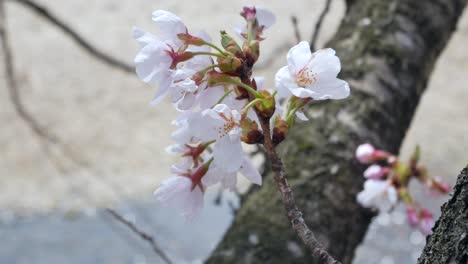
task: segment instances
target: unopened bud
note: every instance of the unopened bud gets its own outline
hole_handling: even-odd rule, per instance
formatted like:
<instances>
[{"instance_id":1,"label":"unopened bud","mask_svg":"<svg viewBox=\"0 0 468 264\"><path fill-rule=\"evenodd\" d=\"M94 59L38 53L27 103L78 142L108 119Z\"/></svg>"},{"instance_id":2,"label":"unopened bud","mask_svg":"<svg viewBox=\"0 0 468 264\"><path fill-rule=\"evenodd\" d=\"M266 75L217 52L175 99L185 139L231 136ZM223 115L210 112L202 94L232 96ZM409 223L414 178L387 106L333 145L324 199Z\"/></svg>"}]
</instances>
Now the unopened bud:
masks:
<instances>
[{"instance_id":1,"label":"unopened bud","mask_svg":"<svg viewBox=\"0 0 468 264\"><path fill-rule=\"evenodd\" d=\"M185 44L190 45L198 46L202 46L206 44L206 42L202 39L198 37L196 37L187 33L180 33L182 34L177 34L177 37L181 40L183 40Z\"/></svg>"},{"instance_id":2,"label":"unopened bud","mask_svg":"<svg viewBox=\"0 0 468 264\"><path fill-rule=\"evenodd\" d=\"M224 49L229 52L237 56L240 56L242 52L242 50L235 40L230 36L225 32L227 31L221 31L221 43Z\"/></svg>"},{"instance_id":3,"label":"unopened bud","mask_svg":"<svg viewBox=\"0 0 468 264\"><path fill-rule=\"evenodd\" d=\"M364 172L364 177L370 179L382 179L386 177L390 171L390 169L386 167L382 167L379 165L374 165L376 164L369 166Z\"/></svg>"},{"instance_id":4,"label":"unopened bud","mask_svg":"<svg viewBox=\"0 0 468 264\"><path fill-rule=\"evenodd\" d=\"M273 135L272 140L275 145L277 145L283 141L285 139L288 132L288 126L287 121L283 120L284 119L276 118L274 124L275 122L275 125L273 129Z\"/></svg>"},{"instance_id":5,"label":"unopened bud","mask_svg":"<svg viewBox=\"0 0 468 264\"><path fill-rule=\"evenodd\" d=\"M270 118L274 113L276 108L275 103L275 99L269 92L265 90L263 90L259 91L262 96L262 99L255 104L255 108L260 116L264 118Z\"/></svg>"},{"instance_id":6,"label":"unopened bud","mask_svg":"<svg viewBox=\"0 0 468 264\"><path fill-rule=\"evenodd\" d=\"M419 218L416 211L413 206L408 206L407 209L407 220L410 225L410 226L415 227L417 226L419 222Z\"/></svg>"},{"instance_id":7,"label":"unopened bud","mask_svg":"<svg viewBox=\"0 0 468 264\"><path fill-rule=\"evenodd\" d=\"M243 9L241 13L239 14L243 17L248 21L254 21L256 18L256 8L254 7L243 7Z\"/></svg>"},{"instance_id":8,"label":"unopened bud","mask_svg":"<svg viewBox=\"0 0 468 264\"><path fill-rule=\"evenodd\" d=\"M259 42L257 39L256 41L254 41L249 45L248 46L246 42L243 48L243 52L246 59L248 65L252 66L258 59L260 55L260 51Z\"/></svg>"},{"instance_id":9,"label":"unopened bud","mask_svg":"<svg viewBox=\"0 0 468 264\"><path fill-rule=\"evenodd\" d=\"M243 65L242 61L238 58L231 54L233 56L225 57L219 57L217 61L218 63L218 67L223 73L235 75L236 74L241 70Z\"/></svg>"}]
</instances>

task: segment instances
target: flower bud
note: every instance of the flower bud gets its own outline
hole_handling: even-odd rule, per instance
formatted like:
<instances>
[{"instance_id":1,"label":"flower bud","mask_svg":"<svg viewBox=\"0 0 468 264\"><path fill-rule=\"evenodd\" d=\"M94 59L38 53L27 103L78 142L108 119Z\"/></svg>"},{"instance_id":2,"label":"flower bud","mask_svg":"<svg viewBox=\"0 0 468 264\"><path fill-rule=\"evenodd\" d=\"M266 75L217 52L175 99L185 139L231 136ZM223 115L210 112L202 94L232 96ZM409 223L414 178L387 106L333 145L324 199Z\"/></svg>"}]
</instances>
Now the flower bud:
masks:
<instances>
[{"instance_id":1,"label":"flower bud","mask_svg":"<svg viewBox=\"0 0 468 264\"><path fill-rule=\"evenodd\" d=\"M255 104L255 108L260 116L264 118L269 118L274 114L276 107L275 102L275 98L266 90L263 90L259 91L262 96L261 100Z\"/></svg>"},{"instance_id":2,"label":"flower bud","mask_svg":"<svg viewBox=\"0 0 468 264\"><path fill-rule=\"evenodd\" d=\"M236 57L231 53L230 56L226 57L219 57L217 60L218 64L218 68L224 73L233 75L237 75L242 69L243 68L243 64L242 60Z\"/></svg>"},{"instance_id":3,"label":"flower bud","mask_svg":"<svg viewBox=\"0 0 468 264\"><path fill-rule=\"evenodd\" d=\"M243 7L243 9L240 15L245 18L246 21L254 21L256 18L256 8L254 7Z\"/></svg>"},{"instance_id":4,"label":"flower bud","mask_svg":"<svg viewBox=\"0 0 468 264\"><path fill-rule=\"evenodd\" d=\"M364 172L364 177L370 179L381 179L385 178L388 174L390 170L390 169L386 167L382 167L374 164L367 168Z\"/></svg>"},{"instance_id":5,"label":"flower bud","mask_svg":"<svg viewBox=\"0 0 468 264\"><path fill-rule=\"evenodd\" d=\"M255 144L262 143L263 141L263 134L259 129L257 122L245 117L240 121L240 125L242 130L241 140L246 143L249 144Z\"/></svg>"},{"instance_id":6,"label":"flower bud","mask_svg":"<svg viewBox=\"0 0 468 264\"><path fill-rule=\"evenodd\" d=\"M361 163L366 164L367 164L373 161L373 155L375 151L375 149L373 145L367 143L365 144L361 144L356 150L355 156Z\"/></svg>"},{"instance_id":7,"label":"flower bud","mask_svg":"<svg viewBox=\"0 0 468 264\"><path fill-rule=\"evenodd\" d=\"M284 120L279 118L276 118L274 122L276 124L275 125L273 129L273 133L272 140L275 145L277 145L283 141L285 139L288 132L288 125L287 121Z\"/></svg>"},{"instance_id":8,"label":"flower bud","mask_svg":"<svg viewBox=\"0 0 468 264\"><path fill-rule=\"evenodd\" d=\"M407 209L407 220L410 226L415 227L417 226L419 222L419 218L417 214L415 209L412 206L408 206Z\"/></svg>"},{"instance_id":9,"label":"flower bud","mask_svg":"<svg viewBox=\"0 0 468 264\"><path fill-rule=\"evenodd\" d=\"M250 45L244 45L243 52L246 59L246 61L247 65L251 66L255 64L257 61L260 55L260 52L259 41L255 40L257 41L253 41Z\"/></svg>"},{"instance_id":10,"label":"flower bud","mask_svg":"<svg viewBox=\"0 0 468 264\"><path fill-rule=\"evenodd\" d=\"M428 178L426 181L427 186L431 189L437 191L441 193L449 193L451 189L450 185L449 185L441 180L440 178Z\"/></svg>"},{"instance_id":11,"label":"flower bud","mask_svg":"<svg viewBox=\"0 0 468 264\"><path fill-rule=\"evenodd\" d=\"M221 43L224 49L229 52L239 57L242 53L242 50L235 40L230 36L225 32L227 31L221 31Z\"/></svg>"}]
</instances>

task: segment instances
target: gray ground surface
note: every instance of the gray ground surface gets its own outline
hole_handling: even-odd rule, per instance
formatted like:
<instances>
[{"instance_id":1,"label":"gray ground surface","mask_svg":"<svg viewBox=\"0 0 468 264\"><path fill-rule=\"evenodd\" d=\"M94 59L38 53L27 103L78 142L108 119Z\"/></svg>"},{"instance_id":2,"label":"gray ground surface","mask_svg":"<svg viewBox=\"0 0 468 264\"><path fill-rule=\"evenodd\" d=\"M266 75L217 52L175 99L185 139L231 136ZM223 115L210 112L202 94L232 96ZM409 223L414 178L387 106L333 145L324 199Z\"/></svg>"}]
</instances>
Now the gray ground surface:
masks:
<instances>
[{"instance_id":1,"label":"gray ground surface","mask_svg":"<svg viewBox=\"0 0 468 264\"><path fill-rule=\"evenodd\" d=\"M158 207L150 199L152 191L167 174L172 158L161 150L170 143L170 121L175 115L167 103L152 109L148 103L154 91L142 83L133 75L126 74L101 63L82 51L76 44L51 25L12 1L7 3L8 30L10 35L21 96L26 107L48 131L59 137L62 143L58 145L42 142L18 117L9 99L9 94L5 86L4 65L0 63L0 219L0 236L3 242L0 248L0 263L146 263L157 263L148 248L106 217L100 210L94 215L91 208L114 205L135 216L138 222L154 232L178 263L195 263L207 255L231 220L228 208L208 206L197 223L188 225L173 214ZM455 35L437 65L429 87L421 102L402 149L402 154L405 158L416 143L422 144L423 161L434 175L438 175L453 183L458 172L468 161L468 92L466 85L468 69L468 53L465 46L468 36L468 15L465 14ZM238 21L237 13L244 1L202 0L195 9L192 1L157 1L139 0L118 2L110 0L94 1L64 1L38 0L79 32L95 46L123 60L131 62L136 50L136 45L130 36L130 27L136 24L151 31L150 11L157 8L168 9L179 14L194 31L205 29L215 38L217 30L229 27ZM379 217L372 226L365 243L358 251L355 263L413 263L424 243L424 238L407 228L401 208L390 215ZM298 0L294 1L255 1L271 8L278 16L278 22L268 33L259 72L271 81L276 70L285 63L285 53L294 40L289 17L293 14L299 16L299 25L304 38L308 39L315 19L321 8L321 1ZM326 21L319 44L324 43L333 33L343 12L343 4L335 0L331 14ZM430 199L415 185L415 189L426 205L438 212L438 207L446 198ZM277 54L276 60L267 60L273 54Z\"/></svg>"}]
</instances>

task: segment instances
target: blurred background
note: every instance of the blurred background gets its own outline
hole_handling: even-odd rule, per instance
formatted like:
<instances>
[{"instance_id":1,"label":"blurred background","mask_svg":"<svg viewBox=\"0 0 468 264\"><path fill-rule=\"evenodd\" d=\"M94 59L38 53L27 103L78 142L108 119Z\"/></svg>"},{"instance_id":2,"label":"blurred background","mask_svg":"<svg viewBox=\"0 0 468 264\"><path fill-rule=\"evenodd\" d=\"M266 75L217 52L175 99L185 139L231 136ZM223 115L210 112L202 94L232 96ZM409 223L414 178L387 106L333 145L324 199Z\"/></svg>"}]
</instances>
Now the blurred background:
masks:
<instances>
[{"instance_id":1,"label":"blurred background","mask_svg":"<svg viewBox=\"0 0 468 264\"><path fill-rule=\"evenodd\" d=\"M216 245L232 219L232 210L238 203L235 193L223 194L220 204L214 202L220 196L215 190L206 196L206 207L195 223L187 223L173 211L158 206L152 199L152 192L167 175L174 158L163 151L170 143L171 121L177 113L166 102L154 108L148 105L156 89L143 83L132 73L102 62L87 52L71 38L42 16L14 0L5 1L3 23L7 30L17 85L16 89L7 86L5 53L0 51L0 238L0 263L162 263L146 245L99 208L111 206L152 234L170 257L177 263L201 263ZM314 25L324 5L322 0L258 1L234 1L202 0L198 1L144 0L121 1L35 0L75 31L96 49L130 65L138 48L131 36L131 27L137 25L149 31L156 30L151 20L151 11L164 8L179 15L193 32L205 30L216 40L220 29L233 33L232 27L240 22L239 11L243 5L254 3L271 9L277 16L277 22L267 33L268 38L263 42L261 59L258 64L257 75L266 76L268 86L273 84L273 75L284 64L286 51L296 42L290 16L297 16L299 30L304 40L310 40ZM455 178L468 161L468 90L466 84L468 77L468 16L465 12L453 37L437 64L427 90L422 99L401 151L402 158L407 157L417 143L422 146L422 162L427 165L432 175L440 176L453 185ZM365 241L358 249L355 263L415 263L426 240L419 232L407 228L404 208L398 208L391 213L377 217L370 228ZM317 43L321 48L334 33L344 12L344 1L334 0ZM413 189L432 211L439 215L439 207L448 197L432 198L415 183ZM18 112L19 104L34 120L30 120Z\"/></svg>"}]
</instances>

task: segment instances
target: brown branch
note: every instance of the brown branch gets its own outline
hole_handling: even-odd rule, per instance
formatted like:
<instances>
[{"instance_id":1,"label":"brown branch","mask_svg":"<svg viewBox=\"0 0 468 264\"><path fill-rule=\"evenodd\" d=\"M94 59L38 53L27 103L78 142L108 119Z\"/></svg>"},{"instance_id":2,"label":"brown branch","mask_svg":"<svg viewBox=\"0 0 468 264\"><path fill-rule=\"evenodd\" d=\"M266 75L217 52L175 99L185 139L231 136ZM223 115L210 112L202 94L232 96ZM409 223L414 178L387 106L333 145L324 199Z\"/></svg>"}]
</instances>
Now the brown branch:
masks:
<instances>
[{"instance_id":1,"label":"brown branch","mask_svg":"<svg viewBox=\"0 0 468 264\"><path fill-rule=\"evenodd\" d=\"M268 119L258 118L261 122L262 131L264 131L264 145L267 155L270 160L274 178L277 188L280 193L287 215L293 229L303 242L311 251L312 257L316 259L318 263L327 264L340 264L342 263L334 259L318 241L313 233L306 224L302 213L297 206L295 201L293 192L286 178L285 168L283 163L276 151L275 146L272 141L270 133L270 124Z\"/></svg>"},{"instance_id":2,"label":"brown branch","mask_svg":"<svg viewBox=\"0 0 468 264\"><path fill-rule=\"evenodd\" d=\"M299 29L298 24L298 20L296 16L291 16L291 20L294 31L295 36L297 44L298 43L302 40L302 39Z\"/></svg>"},{"instance_id":3,"label":"brown branch","mask_svg":"<svg viewBox=\"0 0 468 264\"><path fill-rule=\"evenodd\" d=\"M173 263L167 256L161 248L156 244L155 240L152 236L147 233L143 231L134 224L126 219L114 210L110 208L105 209L114 219L128 227L130 230L136 234L142 239L148 242L152 248L155 253L168 264L172 264Z\"/></svg>"},{"instance_id":4,"label":"brown branch","mask_svg":"<svg viewBox=\"0 0 468 264\"><path fill-rule=\"evenodd\" d=\"M36 13L43 18L44 18L54 25L60 29L73 40L83 49L91 55L97 59L105 63L110 66L117 68L125 72L130 73L134 73L134 67L118 59L112 57L104 52L99 50L87 41L74 30L64 22L54 15L48 10L44 7L38 4L33 1L27 0L13 0L21 4L22 4Z\"/></svg>"},{"instance_id":5,"label":"brown branch","mask_svg":"<svg viewBox=\"0 0 468 264\"><path fill-rule=\"evenodd\" d=\"M6 79L7 87L9 94L11 100L17 113L37 136L55 144L59 140L53 135L52 135L42 128L38 121L26 110L23 104L19 93L19 89L16 80L13 62L12 52L11 48L9 44L9 38L8 33L6 27L6 15L4 9L4 0L0 0L0 32L1 44L4 55L5 68L6 72Z\"/></svg>"},{"instance_id":6,"label":"brown branch","mask_svg":"<svg viewBox=\"0 0 468 264\"><path fill-rule=\"evenodd\" d=\"M310 45L311 50L314 51L316 50L316 42L318 38L319 34L321 30L321 27L323 23L323 21L328 12L329 12L331 3L332 0L326 0L326 2L324 8L321 13L315 25L315 26L311 40Z\"/></svg>"}]
</instances>

